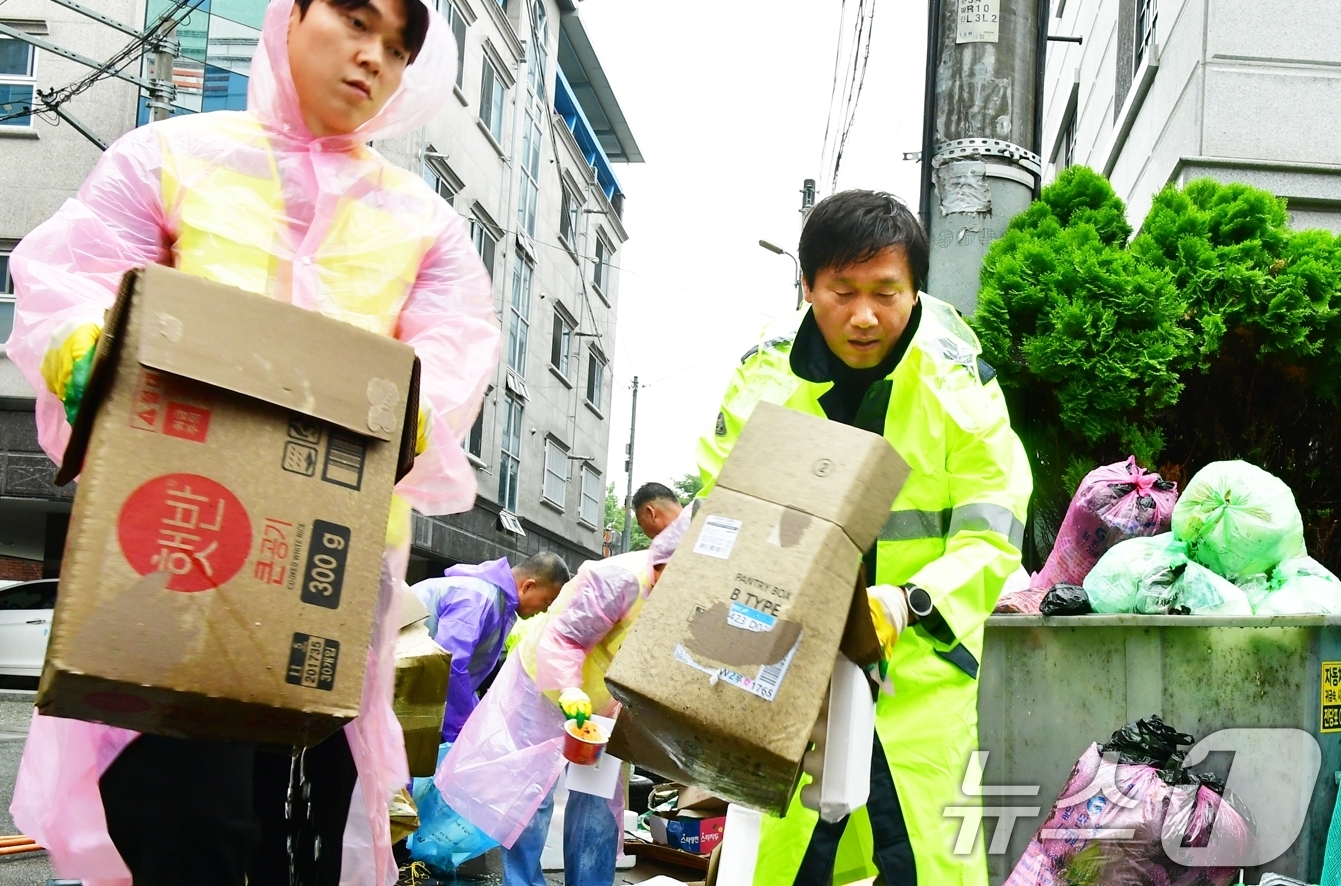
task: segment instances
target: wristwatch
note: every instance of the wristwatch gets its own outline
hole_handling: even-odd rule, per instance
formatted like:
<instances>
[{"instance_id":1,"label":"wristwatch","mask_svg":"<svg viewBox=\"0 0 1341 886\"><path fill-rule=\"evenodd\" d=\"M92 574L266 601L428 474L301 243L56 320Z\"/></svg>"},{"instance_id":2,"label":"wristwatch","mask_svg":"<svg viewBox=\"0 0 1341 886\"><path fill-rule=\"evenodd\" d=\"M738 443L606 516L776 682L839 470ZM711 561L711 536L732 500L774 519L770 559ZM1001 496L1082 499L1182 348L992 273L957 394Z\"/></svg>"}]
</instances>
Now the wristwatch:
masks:
<instances>
[{"instance_id":1,"label":"wristwatch","mask_svg":"<svg viewBox=\"0 0 1341 886\"><path fill-rule=\"evenodd\" d=\"M930 594L924 589L912 583L903 585L907 599L909 610L915 619L924 619L933 613L934 608Z\"/></svg>"}]
</instances>

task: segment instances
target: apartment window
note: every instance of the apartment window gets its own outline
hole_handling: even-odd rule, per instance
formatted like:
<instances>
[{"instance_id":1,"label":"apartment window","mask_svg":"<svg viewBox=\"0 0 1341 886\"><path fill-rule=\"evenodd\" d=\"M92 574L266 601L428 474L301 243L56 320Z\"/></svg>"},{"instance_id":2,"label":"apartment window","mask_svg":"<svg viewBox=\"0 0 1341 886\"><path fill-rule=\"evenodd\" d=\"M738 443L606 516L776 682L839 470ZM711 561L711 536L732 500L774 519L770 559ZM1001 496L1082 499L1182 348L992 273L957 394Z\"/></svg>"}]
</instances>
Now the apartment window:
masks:
<instances>
[{"instance_id":1,"label":"apartment window","mask_svg":"<svg viewBox=\"0 0 1341 886\"><path fill-rule=\"evenodd\" d=\"M439 159L426 156L423 162L422 176L432 189L450 205L453 205L456 197L463 189L463 182ZM427 150L429 154L436 153L431 145Z\"/></svg>"},{"instance_id":2,"label":"apartment window","mask_svg":"<svg viewBox=\"0 0 1341 886\"><path fill-rule=\"evenodd\" d=\"M508 366L521 377L525 378L525 363L529 325L529 316L534 268L530 261L518 255L515 263L510 308Z\"/></svg>"},{"instance_id":3,"label":"apartment window","mask_svg":"<svg viewBox=\"0 0 1341 886\"><path fill-rule=\"evenodd\" d=\"M611 249L604 238L598 234L596 239L595 262L593 281L598 289L604 292L609 284Z\"/></svg>"},{"instance_id":4,"label":"apartment window","mask_svg":"<svg viewBox=\"0 0 1341 886\"><path fill-rule=\"evenodd\" d=\"M551 365L565 378L570 378L570 372L573 362L573 351L574 333L576 324L561 306L556 306L553 325L551 356Z\"/></svg>"},{"instance_id":5,"label":"apartment window","mask_svg":"<svg viewBox=\"0 0 1341 886\"><path fill-rule=\"evenodd\" d=\"M467 450L469 454L477 458L482 458L483 446L484 406L482 405L480 411L475 420L470 430L467 441Z\"/></svg>"},{"instance_id":6,"label":"apartment window","mask_svg":"<svg viewBox=\"0 0 1341 886\"><path fill-rule=\"evenodd\" d=\"M15 303L13 293L13 286L9 271L9 263L10 253L5 250L0 252L0 344L7 340L12 330L13 324Z\"/></svg>"},{"instance_id":7,"label":"apartment window","mask_svg":"<svg viewBox=\"0 0 1341 886\"><path fill-rule=\"evenodd\" d=\"M604 379L606 365L603 356L593 347L589 350L586 392L586 401L599 410L602 406Z\"/></svg>"},{"instance_id":8,"label":"apartment window","mask_svg":"<svg viewBox=\"0 0 1341 886\"><path fill-rule=\"evenodd\" d=\"M498 238L479 218L471 218L470 223L471 235L474 246L491 278L494 272Z\"/></svg>"},{"instance_id":9,"label":"apartment window","mask_svg":"<svg viewBox=\"0 0 1341 886\"><path fill-rule=\"evenodd\" d=\"M1062 152L1063 168L1067 168L1075 164L1076 131L1078 112L1074 112L1070 115L1063 134Z\"/></svg>"},{"instance_id":10,"label":"apartment window","mask_svg":"<svg viewBox=\"0 0 1341 886\"><path fill-rule=\"evenodd\" d=\"M1155 0L1137 0L1135 20L1135 44L1133 69L1138 70L1154 38L1155 27L1157 18L1157 9Z\"/></svg>"},{"instance_id":11,"label":"apartment window","mask_svg":"<svg viewBox=\"0 0 1341 886\"><path fill-rule=\"evenodd\" d=\"M576 249L578 242L578 234L580 214L580 207L578 199L566 185L562 189L561 205L560 236L571 248Z\"/></svg>"},{"instance_id":12,"label":"apartment window","mask_svg":"<svg viewBox=\"0 0 1341 886\"><path fill-rule=\"evenodd\" d=\"M446 0L443 5L443 13L451 28L457 46L457 70L455 83L458 88L463 84L465 41L467 26L467 21L455 3Z\"/></svg>"},{"instance_id":13,"label":"apartment window","mask_svg":"<svg viewBox=\"0 0 1341 886\"><path fill-rule=\"evenodd\" d=\"M490 60L486 57L483 63L480 111L480 119L494 139L501 144L503 136L504 97L505 89L501 77Z\"/></svg>"},{"instance_id":14,"label":"apartment window","mask_svg":"<svg viewBox=\"0 0 1341 886\"><path fill-rule=\"evenodd\" d=\"M505 397L505 407L503 435L499 466L499 490L498 501L500 506L510 511L517 511L517 501L523 415L523 401L508 393Z\"/></svg>"},{"instance_id":15,"label":"apartment window","mask_svg":"<svg viewBox=\"0 0 1341 886\"><path fill-rule=\"evenodd\" d=\"M584 464L581 469L581 499L579 511L579 519L590 526L599 527L601 523L603 508L601 497L601 483L600 476L590 465Z\"/></svg>"},{"instance_id":16,"label":"apartment window","mask_svg":"<svg viewBox=\"0 0 1341 886\"><path fill-rule=\"evenodd\" d=\"M565 506L567 478L568 451L553 439L546 439L543 492L543 498L560 508Z\"/></svg>"},{"instance_id":17,"label":"apartment window","mask_svg":"<svg viewBox=\"0 0 1341 886\"><path fill-rule=\"evenodd\" d=\"M32 120L30 111L34 100L35 82L35 51L30 44L11 38L0 38L0 126L19 127L30 127Z\"/></svg>"},{"instance_id":18,"label":"apartment window","mask_svg":"<svg viewBox=\"0 0 1341 886\"><path fill-rule=\"evenodd\" d=\"M541 131L532 108L526 108L521 157L520 191L518 209L518 224L529 236L534 238L538 198L541 150Z\"/></svg>"}]
</instances>

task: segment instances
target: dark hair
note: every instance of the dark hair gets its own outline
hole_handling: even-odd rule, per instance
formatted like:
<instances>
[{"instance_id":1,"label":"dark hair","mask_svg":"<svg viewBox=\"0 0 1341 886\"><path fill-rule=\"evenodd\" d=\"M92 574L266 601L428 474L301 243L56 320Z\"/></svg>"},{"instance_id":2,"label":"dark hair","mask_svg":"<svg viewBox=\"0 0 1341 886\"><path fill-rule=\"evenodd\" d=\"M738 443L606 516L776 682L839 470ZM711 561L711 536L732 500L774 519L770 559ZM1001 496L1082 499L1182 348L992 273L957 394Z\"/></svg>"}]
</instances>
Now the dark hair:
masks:
<instances>
[{"instance_id":1,"label":"dark hair","mask_svg":"<svg viewBox=\"0 0 1341 886\"><path fill-rule=\"evenodd\" d=\"M825 268L841 269L871 259L889 247L900 246L904 248L915 286L919 291L924 289L928 272L929 254L928 238L918 218L900 199L888 193L865 190L848 190L831 195L814 206L805 222L799 244L799 263L807 285L813 287L818 272Z\"/></svg>"},{"instance_id":2,"label":"dark hair","mask_svg":"<svg viewBox=\"0 0 1341 886\"><path fill-rule=\"evenodd\" d=\"M402 38L409 55L409 64L413 63L424 44L429 26L429 11L421 0L400 0L404 4L407 22L402 32ZM371 0L324 0L331 5L348 13L371 5ZM300 11L300 18L304 17L314 0L294 0Z\"/></svg>"},{"instance_id":3,"label":"dark hair","mask_svg":"<svg viewBox=\"0 0 1341 886\"><path fill-rule=\"evenodd\" d=\"M570 580L571 576L570 570L562 558L552 552L541 552L530 557L516 568L522 574L540 583L555 586L563 586Z\"/></svg>"},{"instance_id":4,"label":"dark hair","mask_svg":"<svg viewBox=\"0 0 1341 886\"><path fill-rule=\"evenodd\" d=\"M669 501L679 505L680 501L677 495L668 487L659 483L651 482L643 485L634 494L632 504L635 511L639 510L646 504L656 501Z\"/></svg>"}]
</instances>

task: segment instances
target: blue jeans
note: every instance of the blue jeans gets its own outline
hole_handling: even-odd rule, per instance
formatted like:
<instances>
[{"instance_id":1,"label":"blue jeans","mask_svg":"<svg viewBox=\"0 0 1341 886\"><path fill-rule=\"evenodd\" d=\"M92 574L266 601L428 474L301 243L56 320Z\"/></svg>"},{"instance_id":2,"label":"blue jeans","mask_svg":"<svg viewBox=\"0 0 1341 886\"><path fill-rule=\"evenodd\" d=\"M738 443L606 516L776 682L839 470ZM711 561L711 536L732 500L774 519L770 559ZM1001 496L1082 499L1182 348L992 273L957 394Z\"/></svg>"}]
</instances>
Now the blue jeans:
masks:
<instances>
[{"instance_id":1,"label":"blue jeans","mask_svg":"<svg viewBox=\"0 0 1341 886\"><path fill-rule=\"evenodd\" d=\"M606 799L583 793L569 792L564 817L564 877L566 886L613 886L619 834L618 825ZM553 811L554 793L553 788L511 849L502 848L503 886L547 886L541 867L541 859Z\"/></svg>"}]
</instances>

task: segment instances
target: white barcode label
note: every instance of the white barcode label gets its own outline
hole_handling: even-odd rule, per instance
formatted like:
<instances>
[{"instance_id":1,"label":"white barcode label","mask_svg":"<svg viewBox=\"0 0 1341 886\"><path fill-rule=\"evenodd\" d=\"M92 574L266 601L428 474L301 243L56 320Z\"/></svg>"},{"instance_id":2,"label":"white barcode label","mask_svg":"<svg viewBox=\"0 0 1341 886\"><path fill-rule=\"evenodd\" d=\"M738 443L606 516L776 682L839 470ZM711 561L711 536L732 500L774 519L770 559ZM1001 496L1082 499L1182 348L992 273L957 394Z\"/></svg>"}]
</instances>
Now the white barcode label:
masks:
<instances>
[{"instance_id":1,"label":"white barcode label","mask_svg":"<svg viewBox=\"0 0 1341 886\"><path fill-rule=\"evenodd\" d=\"M722 559L728 559L742 525L741 521L723 517L709 515L706 520L694 548L694 552Z\"/></svg>"},{"instance_id":2,"label":"white barcode label","mask_svg":"<svg viewBox=\"0 0 1341 886\"><path fill-rule=\"evenodd\" d=\"M764 700L772 702L776 696L801 642L801 635L797 639L785 658L775 664L761 667L756 677L751 677L726 668L711 668L698 664L682 645L677 645L674 651L674 658L680 662L712 676L716 679L751 693Z\"/></svg>"}]
</instances>

